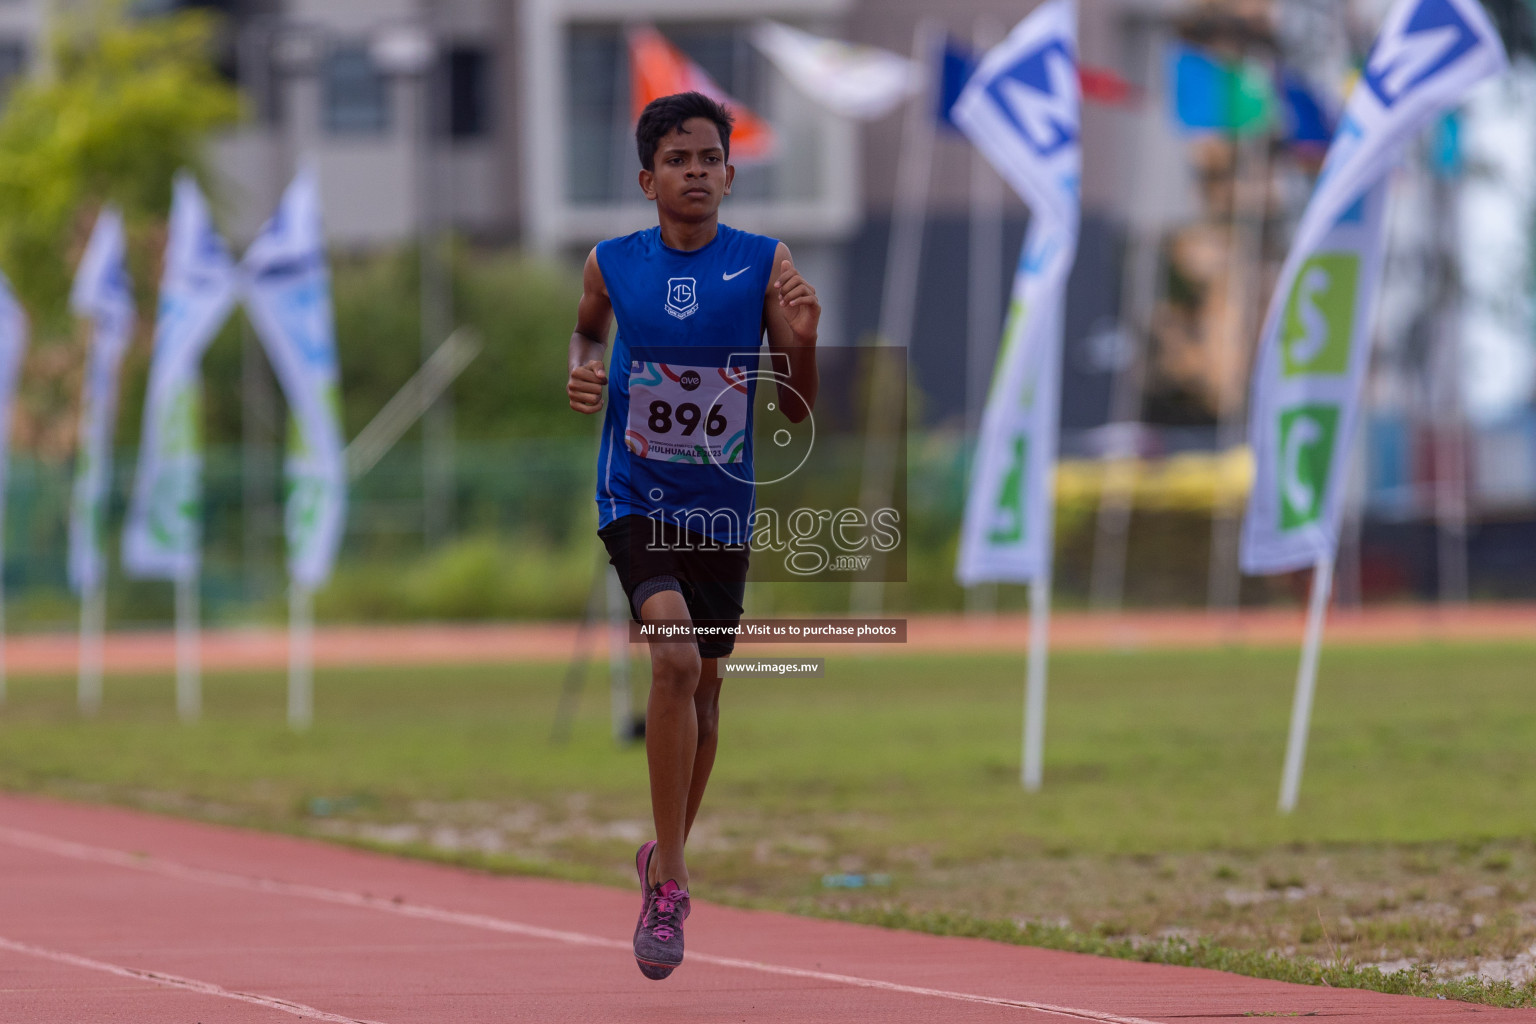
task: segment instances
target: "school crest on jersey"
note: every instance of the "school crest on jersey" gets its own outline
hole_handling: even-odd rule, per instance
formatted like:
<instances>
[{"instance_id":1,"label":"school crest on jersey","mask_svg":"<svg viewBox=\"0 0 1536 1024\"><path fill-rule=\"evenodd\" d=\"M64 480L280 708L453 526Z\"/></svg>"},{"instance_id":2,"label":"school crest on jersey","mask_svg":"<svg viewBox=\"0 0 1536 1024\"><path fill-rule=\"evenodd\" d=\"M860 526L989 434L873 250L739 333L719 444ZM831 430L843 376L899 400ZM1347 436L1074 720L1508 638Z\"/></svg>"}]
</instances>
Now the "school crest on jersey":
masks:
<instances>
[{"instance_id":1,"label":"school crest on jersey","mask_svg":"<svg viewBox=\"0 0 1536 1024\"><path fill-rule=\"evenodd\" d=\"M677 277L668 279L668 289L665 307L668 313L679 319L684 319L696 312L699 307L697 296L696 279L692 277Z\"/></svg>"}]
</instances>

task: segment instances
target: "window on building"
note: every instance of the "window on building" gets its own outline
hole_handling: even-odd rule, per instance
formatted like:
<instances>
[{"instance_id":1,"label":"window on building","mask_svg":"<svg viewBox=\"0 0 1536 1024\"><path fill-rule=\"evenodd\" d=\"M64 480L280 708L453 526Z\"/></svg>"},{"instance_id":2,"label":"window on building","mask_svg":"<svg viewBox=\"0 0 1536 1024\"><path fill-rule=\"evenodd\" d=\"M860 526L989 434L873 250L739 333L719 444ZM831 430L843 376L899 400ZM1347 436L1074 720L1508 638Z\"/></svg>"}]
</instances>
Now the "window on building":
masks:
<instances>
[{"instance_id":1,"label":"window on building","mask_svg":"<svg viewBox=\"0 0 1536 1024\"><path fill-rule=\"evenodd\" d=\"M448 126L450 137L457 139L475 139L487 135L491 129L491 72L490 57L487 51L478 47L454 46L446 53L446 67L448 91Z\"/></svg>"},{"instance_id":2,"label":"window on building","mask_svg":"<svg viewBox=\"0 0 1536 1024\"><path fill-rule=\"evenodd\" d=\"M0 40L0 103L3 103L16 83L26 72L28 52L25 43L18 40Z\"/></svg>"},{"instance_id":3,"label":"window on building","mask_svg":"<svg viewBox=\"0 0 1536 1024\"><path fill-rule=\"evenodd\" d=\"M328 132L339 135L362 135L381 134L388 131L390 122L389 83L371 59L366 45L362 43L337 45L327 54L322 67L322 81L324 124Z\"/></svg>"},{"instance_id":4,"label":"window on building","mask_svg":"<svg viewBox=\"0 0 1536 1024\"><path fill-rule=\"evenodd\" d=\"M524 205L528 235L540 249L587 245L624 225L632 229L655 221L636 183L640 164L634 141L627 26L654 10L656 30L722 89L769 124L778 144L762 161L746 161L739 145L731 153L737 168L728 215L730 222L747 230L801 240L844 241L857 229L862 207L859 132L795 88L752 45L753 17L806 16L806 7L824 2L839 8L849 0L782 0L742 9L740 21L724 16L705 22L676 20L675 6L655 0L583 0L578 6L551 2L531 4L519 60L525 63L529 138L522 148L536 190ZM563 9L580 6L582 14Z\"/></svg>"},{"instance_id":5,"label":"window on building","mask_svg":"<svg viewBox=\"0 0 1536 1024\"><path fill-rule=\"evenodd\" d=\"M622 25L572 25L568 31L567 93L570 115L567 157L568 197L575 203L604 203L634 200L639 166L631 119L628 49ZM730 94L759 113L768 109L768 69L749 39L750 25L735 23L712 25L659 23L658 28ZM778 168L773 162L738 171L732 197L757 200L773 195Z\"/></svg>"}]
</instances>

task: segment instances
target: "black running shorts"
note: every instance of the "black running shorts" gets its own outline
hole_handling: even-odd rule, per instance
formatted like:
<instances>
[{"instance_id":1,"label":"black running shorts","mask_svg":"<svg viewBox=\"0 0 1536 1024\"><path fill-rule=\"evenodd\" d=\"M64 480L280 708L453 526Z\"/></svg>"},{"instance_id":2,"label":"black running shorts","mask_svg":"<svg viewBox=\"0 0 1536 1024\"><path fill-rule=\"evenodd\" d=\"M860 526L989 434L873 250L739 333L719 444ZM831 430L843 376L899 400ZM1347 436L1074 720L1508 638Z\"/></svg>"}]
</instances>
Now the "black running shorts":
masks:
<instances>
[{"instance_id":1,"label":"black running shorts","mask_svg":"<svg viewBox=\"0 0 1536 1024\"><path fill-rule=\"evenodd\" d=\"M635 598L638 590L642 592L642 601L660 589L674 589L669 583L653 584L661 578L670 577L676 581L695 625L734 626L741 620L749 557L749 546L718 544L701 535L668 524L664 532L657 529L658 520L635 514L617 519L598 531L628 599L634 621L641 621ZM701 658L727 657L735 647L733 635L698 641Z\"/></svg>"}]
</instances>

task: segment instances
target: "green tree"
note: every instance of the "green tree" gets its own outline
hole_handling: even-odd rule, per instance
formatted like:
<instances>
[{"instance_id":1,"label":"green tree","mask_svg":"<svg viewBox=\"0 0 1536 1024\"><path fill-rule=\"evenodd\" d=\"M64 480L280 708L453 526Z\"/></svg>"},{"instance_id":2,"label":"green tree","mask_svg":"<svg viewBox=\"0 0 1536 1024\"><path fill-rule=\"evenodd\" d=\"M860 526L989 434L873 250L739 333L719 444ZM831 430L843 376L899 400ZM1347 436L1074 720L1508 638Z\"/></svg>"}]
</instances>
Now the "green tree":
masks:
<instances>
[{"instance_id":1,"label":"green tree","mask_svg":"<svg viewBox=\"0 0 1536 1024\"><path fill-rule=\"evenodd\" d=\"M86 15L64 21L51 41L51 73L18 84L0 112L0 264L32 318L36 357L29 369L28 408L45 422L22 422L17 442L47 449L61 447L36 434L49 420L61 425L78 392L70 373L80 365L78 345L66 305L73 271L96 214L104 202L116 203L123 211L129 229L131 267L143 311L151 310L173 175L186 166L212 186L204 149L212 133L238 119L238 94L219 75L210 57L217 22L205 12L190 11L144 19L130 18L121 4L108 0ZM142 316L143 333L151 317Z\"/></svg>"},{"instance_id":2,"label":"green tree","mask_svg":"<svg viewBox=\"0 0 1536 1024\"><path fill-rule=\"evenodd\" d=\"M64 315L72 267L67 257L78 251L100 204L111 201L121 206L131 226L141 232L161 228L168 209L172 178L179 167L191 167L206 181L205 143L213 131L235 122L240 108L235 90L220 78L209 57L215 24L209 14L193 11L142 20L129 19L112 3L85 21L66 23L51 42L53 74L21 83L11 94L0 116L0 259L20 297L36 318L51 326Z\"/></svg>"}]
</instances>

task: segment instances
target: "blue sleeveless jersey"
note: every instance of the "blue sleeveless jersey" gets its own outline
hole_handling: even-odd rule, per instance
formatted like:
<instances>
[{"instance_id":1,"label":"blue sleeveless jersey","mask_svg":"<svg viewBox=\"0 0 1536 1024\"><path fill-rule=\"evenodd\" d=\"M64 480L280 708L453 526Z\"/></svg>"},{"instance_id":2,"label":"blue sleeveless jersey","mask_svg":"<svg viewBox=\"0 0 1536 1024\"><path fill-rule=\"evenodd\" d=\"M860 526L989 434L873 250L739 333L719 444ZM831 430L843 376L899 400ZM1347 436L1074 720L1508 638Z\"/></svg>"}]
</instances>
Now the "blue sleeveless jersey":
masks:
<instances>
[{"instance_id":1,"label":"blue sleeveless jersey","mask_svg":"<svg viewBox=\"0 0 1536 1024\"><path fill-rule=\"evenodd\" d=\"M597 245L596 256L619 328L609 366L608 401L600 449L596 493L601 527L630 514L653 516L726 544L748 543L755 500L752 451L752 406L763 334L762 313L778 240L721 226L714 240L699 250L684 252L664 245L658 226Z\"/></svg>"}]
</instances>

